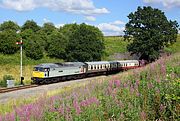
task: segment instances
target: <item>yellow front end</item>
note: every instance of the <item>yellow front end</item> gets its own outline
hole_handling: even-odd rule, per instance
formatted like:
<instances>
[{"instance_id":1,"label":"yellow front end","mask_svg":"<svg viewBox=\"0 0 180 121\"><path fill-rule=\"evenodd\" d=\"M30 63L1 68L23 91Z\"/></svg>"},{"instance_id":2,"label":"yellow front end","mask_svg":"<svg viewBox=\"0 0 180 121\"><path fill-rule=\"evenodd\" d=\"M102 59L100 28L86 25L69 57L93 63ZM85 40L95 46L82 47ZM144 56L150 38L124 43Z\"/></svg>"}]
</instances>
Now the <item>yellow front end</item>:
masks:
<instances>
[{"instance_id":1,"label":"yellow front end","mask_svg":"<svg viewBox=\"0 0 180 121\"><path fill-rule=\"evenodd\" d=\"M33 77L44 78L44 72L35 71L34 70L32 75Z\"/></svg>"}]
</instances>

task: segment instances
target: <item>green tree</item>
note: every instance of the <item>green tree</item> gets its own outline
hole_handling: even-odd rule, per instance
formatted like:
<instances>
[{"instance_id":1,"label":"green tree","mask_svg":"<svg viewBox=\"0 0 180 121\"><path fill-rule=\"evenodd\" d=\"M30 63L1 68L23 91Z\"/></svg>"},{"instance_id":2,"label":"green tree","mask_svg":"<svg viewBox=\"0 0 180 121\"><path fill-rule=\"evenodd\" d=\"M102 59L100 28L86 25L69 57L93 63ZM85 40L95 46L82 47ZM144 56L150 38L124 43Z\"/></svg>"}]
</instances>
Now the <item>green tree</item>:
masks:
<instances>
[{"instance_id":1,"label":"green tree","mask_svg":"<svg viewBox=\"0 0 180 121\"><path fill-rule=\"evenodd\" d=\"M20 39L15 31L9 30L1 32L0 33L0 52L6 54L13 54L17 52L19 47L17 47L19 46L15 44L17 43L15 42L20 41Z\"/></svg>"},{"instance_id":2,"label":"green tree","mask_svg":"<svg viewBox=\"0 0 180 121\"><path fill-rule=\"evenodd\" d=\"M164 47L174 43L176 41L178 30L178 25L176 21L168 21L166 17L162 11L148 6L149 7L142 7L144 8L139 7L136 9L138 10L133 13L128 14L129 21L125 26L125 40L130 40L130 44L127 47L128 51L132 52L132 54L136 54L141 56L141 59L144 59L152 61L158 58L159 56L160 50L164 49Z\"/></svg>"},{"instance_id":3,"label":"green tree","mask_svg":"<svg viewBox=\"0 0 180 121\"><path fill-rule=\"evenodd\" d=\"M52 32L57 30L57 28L53 25L55 24L51 23L47 22L49 23L44 23L42 28L40 29L43 31L48 35L52 34Z\"/></svg>"},{"instance_id":4,"label":"green tree","mask_svg":"<svg viewBox=\"0 0 180 121\"><path fill-rule=\"evenodd\" d=\"M26 56L32 59L37 60L42 58L43 56L43 47L41 45L41 39L37 34L33 34L27 38L26 39L24 42L25 48L25 50Z\"/></svg>"},{"instance_id":5,"label":"green tree","mask_svg":"<svg viewBox=\"0 0 180 121\"><path fill-rule=\"evenodd\" d=\"M49 38L54 31L58 31L56 27L55 27L53 23L44 23L42 28L38 31L37 30L37 34L41 37L42 42L41 42L43 47L45 48L43 49L47 51L50 43L51 43L51 42Z\"/></svg>"},{"instance_id":6,"label":"green tree","mask_svg":"<svg viewBox=\"0 0 180 121\"><path fill-rule=\"evenodd\" d=\"M3 22L0 26L0 31L9 31L7 30L15 31L15 32L19 30L20 28L15 22L11 21L7 21Z\"/></svg>"},{"instance_id":7,"label":"green tree","mask_svg":"<svg viewBox=\"0 0 180 121\"><path fill-rule=\"evenodd\" d=\"M59 30L62 34L63 32L63 36L64 34L68 39L68 40L72 37L74 33L79 27L79 24L78 26L75 22L74 24L65 24L62 28L61 26Z\"/></svg>"},{"instance_id":8,"label":"green tree","mask_svg":"<svg viewBox=\"0 0 180 121\"><path fill-rule=\"evenodd\" d=\"M67 39L62 33L55 31L49 36L49 43L48 41L49 45L48 50L48 55L51 57L53 57L65 59L66 55L66 51L65 50L67 46Z\"/></svg>"},{"instance_id":9,"label":"green tree","mask_svg":"<svg viewBox=\"0 0 180 121\"><path fill-rule=\"evenodd\" d=\"M72 32L72 34L69 38L67 49L66 54L67 52L67 60L70 61L82 61L80 62L88 61L92 61L101 60L101 57L104 51L104 38L102 32L97 28L93 26L87 25L83 23L84 24L80 24L78 28L77 26L74 32Z\"/></svg>"},{"instance_id":10,"label":"green tree","mask_svg":"<svg viewBox=\"0 0 180 121\"><path fill-rule=\"evenodd\" d=\"M32 20L27 20L21 28L22 32L23 31L27 29L30 29L34 32L36 32L41 29L40 26L36 25L38 24Z\"/></svg>"}]
</instances>

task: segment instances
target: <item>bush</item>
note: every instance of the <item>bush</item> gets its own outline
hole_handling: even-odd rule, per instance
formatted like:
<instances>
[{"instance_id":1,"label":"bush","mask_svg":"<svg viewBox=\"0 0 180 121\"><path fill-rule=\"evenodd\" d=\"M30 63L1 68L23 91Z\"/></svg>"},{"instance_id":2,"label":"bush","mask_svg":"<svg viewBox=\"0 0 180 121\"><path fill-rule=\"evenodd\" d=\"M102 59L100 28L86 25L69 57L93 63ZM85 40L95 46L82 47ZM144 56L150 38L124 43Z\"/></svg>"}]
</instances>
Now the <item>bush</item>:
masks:
<instances>
[{"instance_id":1,"label":"bush","mask_svg":"<svg viewBox=\"0 0 180 121\"><path fill-rule=\"evenodd\" d=\"M7 80L14 80L14 77L11 75L4 75L3 78L4 79L0 81L0 87L7 87Z\"/></svg>"}]
</instances>

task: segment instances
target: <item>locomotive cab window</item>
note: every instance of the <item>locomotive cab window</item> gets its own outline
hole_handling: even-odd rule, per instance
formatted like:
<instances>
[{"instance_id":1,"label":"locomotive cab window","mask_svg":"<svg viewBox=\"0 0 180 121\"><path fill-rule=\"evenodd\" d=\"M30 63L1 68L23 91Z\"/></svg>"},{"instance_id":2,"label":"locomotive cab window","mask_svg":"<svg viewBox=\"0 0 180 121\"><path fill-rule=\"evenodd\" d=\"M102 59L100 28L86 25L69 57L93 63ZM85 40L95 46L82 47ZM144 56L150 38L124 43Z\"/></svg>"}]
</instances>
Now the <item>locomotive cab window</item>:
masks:
<instances>
[{"instance_id":1,"label":"locomotive cab window","mask_svg":"<svg viewBox=\"0 0 180 121\"><path fill-rule=\"evenodd\" d=\"M34 67L33 71L39 71L44 72L44 68L40 67Z\"/></svg>"}]
</instances>

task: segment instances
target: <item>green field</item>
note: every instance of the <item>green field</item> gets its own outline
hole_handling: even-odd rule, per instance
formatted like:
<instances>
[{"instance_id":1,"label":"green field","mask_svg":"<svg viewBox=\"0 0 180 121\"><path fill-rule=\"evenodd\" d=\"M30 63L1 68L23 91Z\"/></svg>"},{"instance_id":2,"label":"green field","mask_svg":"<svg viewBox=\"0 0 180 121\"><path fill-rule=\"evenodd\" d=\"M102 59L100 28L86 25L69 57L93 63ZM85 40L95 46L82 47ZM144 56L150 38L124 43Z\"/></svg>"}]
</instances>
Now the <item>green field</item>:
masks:
<instances>
[{"instance_id":1,"label":"green field","mask_svg":"<svg viewBox=\"0 0 180 121\"><path fill-rule=\"evenodd\" d=\"M0 59L1 59L0 63L1 67L0 72L1 70L0 76L0 80L2 80L3 76L6 75L12 75L18 83L19 78L19 74L20 74L19 70L20 60L20 55L21 54L17 53L13 55L6 55L0 54ZM102 59L103 60L112 60L112 58L110 56L116 53L123 53L127 52L126 47L128 43L128 42L123 40L123 37L105 37L105 54ZM60 59L51 58L47 57L47 56L40 60L33 60L28 58L23 55L23 75L25 78L25 80L29 83L31 78L31 74L32 72L33 66L41 63L56 62L61 62L64 60ZM165 49L166 52L175 53L180 52L180 34L177 39L177 42L175 43L171 46Z\"/></svg>"},{"instance_id":2,"label":"green field","mask_svg":"<svg viewBox=\"0 0 180 121\"><path fill-rule=\"evenodd\" d=\"M110 60L112 59L108 57L116 53L123 53L127 52L126 45L127 47L128 42L123 40L123 37L105 37L105 58L104 56L103 60Z\"/></svg>"}]
</instances>

